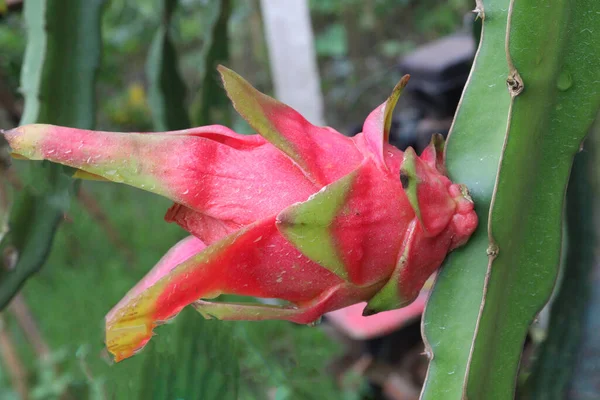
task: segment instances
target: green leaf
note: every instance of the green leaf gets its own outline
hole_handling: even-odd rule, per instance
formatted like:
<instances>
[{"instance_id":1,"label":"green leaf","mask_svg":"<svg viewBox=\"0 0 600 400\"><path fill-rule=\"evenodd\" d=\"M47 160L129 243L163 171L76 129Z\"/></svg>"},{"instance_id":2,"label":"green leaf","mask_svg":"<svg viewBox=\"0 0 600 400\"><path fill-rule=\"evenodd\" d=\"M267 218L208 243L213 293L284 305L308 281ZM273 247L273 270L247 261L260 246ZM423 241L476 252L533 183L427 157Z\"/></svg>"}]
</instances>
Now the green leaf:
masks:
<instances>
[{"instance_id":1,"label":"green leaf","mask_svg":"<svg viewBox=\"0 0 600 400\"><path fill-rule=\"evenodd\" d=\"M231 117L229 113L229 100L223 88L216 68L220 64L227 64L229 57L228 24L232 10L231 0L216 0L208 6L211 16L211 22L205 35L202 53L203 65L202 71L203 77L200 92L192 107L193 123L198 126L218 123L226 126L231 126Z\"/></svg>"},{"instance_id":2,"label":"green leaf","mask_svg":"<svg viewBox=\"0 0 600 400\"><path fill-rule=\"evenodd\" d=\"M103 0L41 0L37 2L26 2L24 12L27 29L28 42L21 76L22 88L25 99L25 107L21 124L37 123L49 123L81 128L92 128L95 120L95 79L100 60L101 47L100 36L100 22ZM63 214L68 206L70 196L74 189L70 179L63 173L64 167L56 165L35 165L30 168L30 186L26 187L15 202L15 207L9 220L9 232L2 242L0 250L14 254L17 260L14 266L11 260L4 259L5 266L0 271L0 308L4 307L24 282L42 266L50 249L54 233Z\"/></svg>"},{"instance_id":3,"label":"green leaf","mask_svg":"<svg viewBox=\"0 0 600 400\"><path fill-rule=\"evenodd\" d=\"M536 0L512 0L508 38L509 56L524 85L524 90L514 98L508 120L506 139L489 226L491 238L500 250L488 269L489 278L473 351L467 394L469 398L503 399L513 395L523 345L529 326L550 296L557 276L561 247L561 227L565 192L573 160L600 107L600 18L600 3L594 0L569 0L555 1L552 7L540 7ZM513 69L509 74L509 80L515 80L512 91L519 83Z\"/></svg>"},{"instance_id":4,"label":"green leaf","mask_svg":"<svg viewBox=\"0 0 600 400\"><path fill-rule=\"evenodd\" d=\"M65 211L69 204L69 200L73 187L71 179L60 168L45 162L42 167L36 167L35 172L39 175L38 179L46 179L46 188L35 190L31 188L26 188L20 192L14 203L8 223L9 231L2 243L2 251L6 255L4 268L9 268L10 272L3 274L0 286L0 306L5 307L27 279L41 268L49 254L54 234ZM10 265L12 256L17 260L14 265Z\"/></svg>"},{"instance_id":5,"label":"green leaf","mask_svg":"<svg viewBox=\"0 0 600 400\"><path fill-rule=\"evenodd\" d=\"M154 127L155 131L164 131L185 129L191 127L185 104L186 87L179 71L177 54L170 31L172 15L177 5L177 0L162 0L162 14L161 23L152 43L147 60L146 71L149 82L149 102L152 112Z\"/></svg>"},{"instance_id":6,"label":"green leaf","mask_svg":"<svg viewBox=\"0 0 600 400\"><path fill-rule=\"evenodd\" d=\"M452 388L442 398L497 399L513 398L523 344L530 324L549 298L556 278L561 246L561 223L565 191L573 159L600 106L600 82L597 78L600 67L600 4L593 0L556 1L549 7L539 7L539 2L532 0L512 0L507 8L496 1L483 2L483 50L490 39L498 41L496 50L505 47L501 41L508 40L506 59L480 53L462 102L448 147L449 168L454 180L466 183L474 193L480 191L474 187L485 188L478 196L491 199L490 221L482 220L482 225L470 245L450 259L436 287L424 321L425 331L437 367L444 365L446 374L459 376L448 378L431 369L424 392L432 397L432 386ZM477 79L490 71L481 68L482 59L502 66L511 97L509 111L505 113L506 100L498 96L495 103L484 94L469 98ZM496 180L490 167L480 181L473 182L465 169L484 169L473 160L496 160L500 150L501 157ZM457 333L439 333L454 328L459 322L463 334L459 340L442 344L436 339ZM479 110L458 135L458 124L464 109ZM490 32L489 27L503 20L503 8L508 12L508 29ZM461 360L454 371L446 368L453 363L448 356L448 345ZM484 217L487 203L476 203L480 217ZM489 236L488 261L484 255L486 229ZM491 80L479 83L493 89L498 82ZM445 304L440 304L441 288L446 290ZM457 301L462 314L451 308ZM483 121L489 124L486 130L477 125ZM457 160L462 160L463 167L456 169ZM460 146L454 141L458 138L465 139ZM493 106L494 110L482 109L482 105ZM499 138L498 126L505 130ZM477 146L486 142L487 150ZM471 335L472 346L465 340Z\"/></svg>"}]
</instances>

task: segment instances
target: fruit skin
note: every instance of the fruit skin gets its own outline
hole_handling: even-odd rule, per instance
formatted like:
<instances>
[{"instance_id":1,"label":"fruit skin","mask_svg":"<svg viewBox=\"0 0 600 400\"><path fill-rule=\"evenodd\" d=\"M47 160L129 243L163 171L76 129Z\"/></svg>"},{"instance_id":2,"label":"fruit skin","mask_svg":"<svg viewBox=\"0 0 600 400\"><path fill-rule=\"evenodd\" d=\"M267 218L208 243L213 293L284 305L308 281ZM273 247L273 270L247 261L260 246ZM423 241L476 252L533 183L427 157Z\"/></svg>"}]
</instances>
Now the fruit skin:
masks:
<instances>
[{"instance_id":1,"label":"fruit skin","mask_svg":"<svg viewBox=\"0 0 600 400\"><path fill-rule=\"evenodd\" d=\"M448 252L465 243L477 226L477 217L466 188L447 179L443 165L443 139L437 135L419 158L410 147L404 153L387 143L392 111L409 77L403 77L388 100L367 116L362 133L350 139L327 127L315 127L291 108L257 91L237 74L219 66L225 88L236 109L260 135L243 136L217 124L174 132L144 133L121 133L92 131L47 125L26 125L4 133L15 154L34 160L45 159L79 169L75 176L121 182L165 196L175 201L164 218L181 226L193 235L177 244L106 316L106 345L117 361L132 356L149 342L155 327L175 316L184 306L191 305L207 318L238 320L284 319L300 323L311 323L327 312L367 300L365 315L405 306L414 300L428 277L437 270ZM238 304L209 301L223 293L285 300L290 305Z\"/></svg>"}]
</instances>

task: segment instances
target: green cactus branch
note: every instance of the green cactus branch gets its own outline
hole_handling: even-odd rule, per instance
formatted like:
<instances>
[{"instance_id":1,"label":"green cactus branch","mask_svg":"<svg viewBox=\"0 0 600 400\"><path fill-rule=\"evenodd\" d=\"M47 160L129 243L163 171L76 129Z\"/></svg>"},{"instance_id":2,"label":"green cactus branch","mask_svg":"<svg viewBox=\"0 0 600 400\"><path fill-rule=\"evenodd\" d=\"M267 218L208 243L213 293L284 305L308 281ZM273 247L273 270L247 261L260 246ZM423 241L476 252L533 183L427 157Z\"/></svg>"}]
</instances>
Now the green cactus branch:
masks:
<instances>
[{"instance_id":1,"label":"green cactus branch","mask_svg":"<svg viewBox=\"0 0 600 400\"><path fill-rule=\"evenodd\" d=\"M146 67L146 71L149 83L149 101L152 113L154 129L158 131L185 129L191 126L185 103L187 89L179 71L178 57L171 33L171 20L177 6L178 0L161 0L162 6L162 16L159 28L156 33L149 52Z\"/></svg>"},{"instance_id":2,"label":"green cactus branch","mask_svg":"<svg viewBox=\"0 0 600 400\"><path fill-rule=\"evenodd\" d=\"M423 397L433 398L434 387L440 392L449 379L453 392L443 398L496 399L512 398L523 344L529 325L549 298L556 278L560 254L562 214L565 190L573 159L600 106L600 89L597 74L600 68L600 22L595 15L600 9L597 1L552 1L552 6L542 7L534 0L511 0L507 7L500 7L500 1L482 1L483 37L480 52L458 113L448 147L449 172L454 180L486 186L485 197L492 198L486 232L480 230L470 246L450 259L438 281L424 320L424 332L432 348L433 360ZM459 132L461 117L472 106L468 94L477 88L477 77L483 73L482 57L499 62L498 53L485 55L481 52L490 38L489 28L500 19L506 22L506 32L495 31L495 40L502 41L507 53L503 63L510 98L508 111L502 105L478 114L479 120L487 121L491 118L500 118L501 134L493 128L481 130L476 122ZM470 304L463 314L447 314L448 306L439 304L437 288L445 289L465 282L476 290L471 301L479 297L480 301ZM444 324L455 324L459 322L476 330L462 332L458 357L468 362L459 364L440 355L447 351L441 343L456 347L456 343L432 341L444 333L436 332ZM496 171L490 169L480 182L474 182L452 160L459 157L465 162L462 168L475 168L474 157L494 159L499 153L501 158ZM441 378L434 385L432 373L443 364L447 369L454 364L459 377ZM475 153L477 146L466 146L466 140L480 142L485 135L489 147L487 151ZM476 201L480 217L485 218L485 203ZM483 259L483 243L488 240L489 262ZM465 146L457 147L464 138ZM504 18L501 10L507 10Z\"/></svg>"},{"instance_id":3,"label":"green cactus branch","mask_svg":"<svg viewBox=\"0 0 600 400\"><path fill-rule=\"evenodd\" d=\"M93 128L95 117L95 79L100 60L101 45L100 32L100 18L104 0L44 0L36 2L27 2L23 10L27 28L28 42L21 77L25 106L21 124L40 122L59 124L81 128ZM73 189L72 181L63 171L61 166L43 164L30 166L27 180L29 184L19 195L9 218L9 231L0 244L3 254L13 254L14 257L5 258L3 267L0 273L0 309L4 307L28 278L41 268L50 250L54 233L68 205Z\"/></svg>"},{"instance_id":4,"label":"green cactus branch","mask_svg":"<svg viewBox=\"0 0 600 400\"><path fill-rule=\"evenodd\" d=\"M596 204L600 187L596 167L598 163L598 128L596 128L585 141L583 150L575 158L567 195L566 223L567 227L567 244L560 287L552 305L547 337L539 348L539 352L526 387L526 394L529 399L558 400L565 398L575 369L577 358L586 358L586 354L580 348L585 337L586 305L592 297L593 272L598 263L596 252L598 237L596 225L598 221L598 210ZM575 380L581 380L585 374L580 374Z\"/></svg>"},{"instance_id":5,"label":"green cactus branch","mask_svg":"<svg viewBox=\"0 0 600 400\"><path fill-rule=\"evenodd\" d=\"M490 261L483 306L473 350L467 395L471 398L506 398L513 393L523 344L529 326L550 296L557 276L561 245L561 229L565 192L573 160L600 107L600 81L596 80L600 67L600 20L591 12L600 10L598 3L593 1L556 1L553 7L538 8L538 2L530 0L511 0L507 33L509 69L508 86L513 98L508 119L507 133L493 199L489 228L490 240L499 247L498 256ZM537 21L532 30L532 15Z\"/></svg>"},{"instance_id":6,"label":"green cactus branch","mask_svg":"<svg viewBox=\"0 0 600 400\"><path fill-rule=\"evenodd\" d=\"M483 287L487 269L488 251L487 223L498 163L501 155L510 100L506 87L506 66L504 44L507 17L508 1L485 0L477 2L476 13L483 22L480 42L469 79L458 108L446 147L446 165L451 178L466 184L474 201L479 218L479 227L470 240L468 246L451 253L439 275L424 314L422 329L428 355L432 357L421 399L461 399L469 365L469 357L483 293Z\"/></svg>"}]
</instances>

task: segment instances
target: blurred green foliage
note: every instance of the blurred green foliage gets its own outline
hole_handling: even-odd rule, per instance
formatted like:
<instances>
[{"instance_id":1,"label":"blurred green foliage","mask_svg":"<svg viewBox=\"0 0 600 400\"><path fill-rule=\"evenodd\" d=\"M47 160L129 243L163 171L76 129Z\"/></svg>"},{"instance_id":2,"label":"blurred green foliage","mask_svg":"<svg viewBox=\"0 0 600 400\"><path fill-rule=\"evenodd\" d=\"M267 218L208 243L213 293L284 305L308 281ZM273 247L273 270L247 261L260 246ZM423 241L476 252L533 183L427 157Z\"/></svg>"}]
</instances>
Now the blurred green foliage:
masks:
<instances>
[{"instance_id":1,"label":"blurred green foliage","mask_svg":"<svg viewBox=\"0 0 600 400\"><path fill-rule=\"evenodd\" d=\"M321 34L316 37L315 46L316 51L319 56L332 57L343 57L347 55L348 51L348 40L345 26L340 23L335 23L327 27Z\"/></svg>"},{"instance_id":2,"label":"blurred green foliage","mask_svg":"<svg viewBox=\"0 0 600 400\"><path fill-rule=\"evenodd\" d=\"M398 80L400 73L394 69L400 57L424 42L460 29L462 18L475 4L470 0L311 0L310 2L327 114L326 119L330 125L343 130L362 120ZM139 97L130 93L148 93L144 70L149 47L160 20L156 0L111 0L104 13L103 22L104 53L99 82L99 95L98 124L100 128L144 131L153 128L146 97L139 103ZM206 34L214 19L215 1L181 0L174 16L171 30L179 58L179 67L188 89L187 104L194 102L202 86L205 42L213 40ZM230 66L247 78L261 91L271 92L267 53L262 32L258 0L233 0L229 27L230 37ZM7 75L16 90L25 39L18 15L11 13L0 21L0 71ZM357 85L366 79L371 82L366 89L356 90ZM242 131L248 128L242 124Z\"/></svg>"},{"instance_id":3,"label":"blurred green foliage","mask_svg":"<svg viewBox=\"0 0 600 400\"><path fill-rule=\"evenodd\" d=\"M47 0L38 4L28 3L23 6L23 16L27 30L27 42L20 80L25 106L20 120L20 124L44 123L70 126L87 129L93 128L95 120L95 79L99 64L101 51L100 32L102 0L87 1L85 5L77 0ZM0 253L4 256L0 262L0 309L4 309L29 277L36 273L43 265L52 245L53 238L62 216L68 207L74 186L67 169L60 165L39 164L28 167L30 183L25 185L15 198L13 209L8 220L8 230L0 244ZM11 98L8 86L5 86L3 95L4 103ZM64 48L71 49L67 53Z\"/></svg>"},{"instance_id":4,"label":"blurred green foliage","mask_svg":"<svg viewBox=\"0 0 600 400\"><path fill-rule=\"evenodd\" d=\"M168 201L135 189L103 183L85 182L84 189L92 193L103 208L110 211L110 222L121 234L126 248L136 249L133 259L110 243L104 231L84 205L75 202L68 215L74 222L64 223L57 234L52 252L44 269L25 286L23 293L52 351L51 359L41 364L18 329L14 336L29 370L34 371L31 381L36 393L56 393L51 398L58 398L66 392L78 395L74 398L147 398L148 389L160 381L161 389L175 393L186 384L169 388L169 369L175 369L184 376L191 374L208 380L197 384L196 391L215 385L218 390L222 382L239 382L239 399L264 399L268 390L284 386L291 394L291 398L321 398L319 394L327 394L328 398L338 398L339 392L325 371L326 365L341 350L320 329L295 325L280 321L257 322L223 322L214 320L204 321L196 312L183 313L172 323L157 329L158 336L136 357L111 366L103 344L103 317L109 310L175 242L186 235L181 229L162 220ZM2 388L10 387L5 375L1 374ZM181 343L181 331L185 331L188 343ZM205 392L206 399L225 399L229 397L209 397ZM195 360L199 361L196 366L188 367Z\"/></svg>"}]
</instances>

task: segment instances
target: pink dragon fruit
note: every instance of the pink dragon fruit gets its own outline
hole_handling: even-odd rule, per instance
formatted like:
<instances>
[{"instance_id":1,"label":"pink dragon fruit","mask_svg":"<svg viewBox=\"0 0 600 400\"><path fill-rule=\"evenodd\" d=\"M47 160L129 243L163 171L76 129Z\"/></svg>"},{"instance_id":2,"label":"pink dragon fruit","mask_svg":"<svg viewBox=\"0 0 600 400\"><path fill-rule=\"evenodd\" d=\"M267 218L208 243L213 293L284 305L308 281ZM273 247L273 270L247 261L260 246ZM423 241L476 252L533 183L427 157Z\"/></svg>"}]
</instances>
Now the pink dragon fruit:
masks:
<instances>
[{"instance_id":1,"label":"pink dragon fruit","mask_svg":"<svg viewBox=\"0 0 600 400\"><path fill-rule=\"evenodd\" d=\"M283 319L300 323L311 323L327 312L367 300L364 315L406 306L415 299L427 278L439 267L448 252L465 243L476 228L477 218L466 188L447 179L443 165L443 139L437 135L419 158L411 147L403 152L388 144L392 111L409 77L405 75L387 100L367 117L362 133L351 139L328 127L315 127L291 108L263 94L229 69L218 67L228 94L236 109L260 135L243 136L219 124L172 132L146 133L118 133L83 130L47 125L26 125L4 133L15 154L34 160L44 159L78 168L77 177L94 177L124 183L162 195L175 201L164 218L178 224L193 235L179 243L106 316L106 345L117 361L131 356L149 342L155 327L177 315L184 306L191 305L206 318L229 320ZM223 293L285 300L286 305L210 301Z\"/></svg>"}]
</instances>

